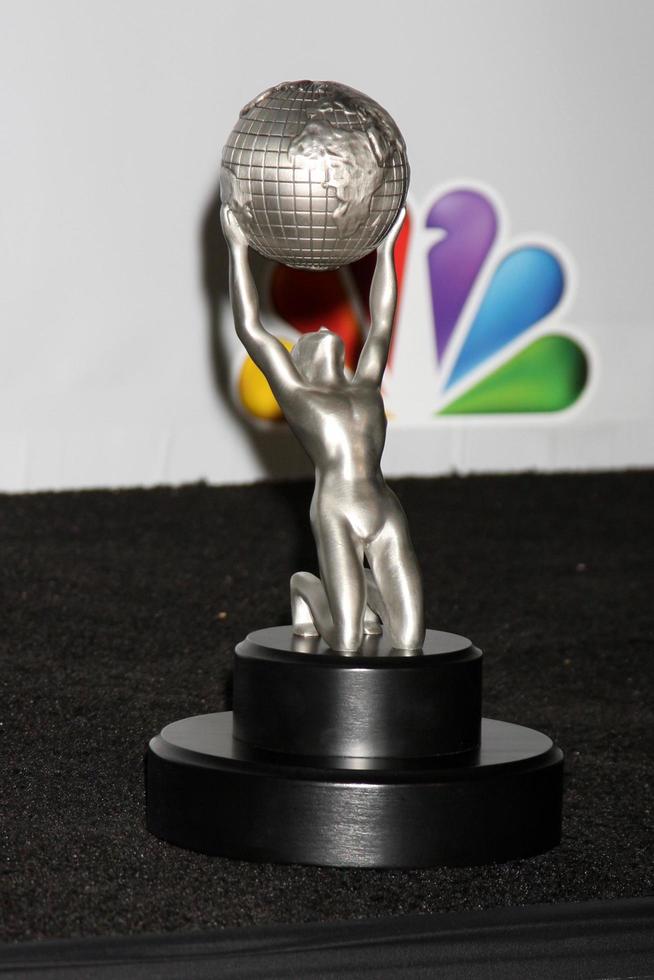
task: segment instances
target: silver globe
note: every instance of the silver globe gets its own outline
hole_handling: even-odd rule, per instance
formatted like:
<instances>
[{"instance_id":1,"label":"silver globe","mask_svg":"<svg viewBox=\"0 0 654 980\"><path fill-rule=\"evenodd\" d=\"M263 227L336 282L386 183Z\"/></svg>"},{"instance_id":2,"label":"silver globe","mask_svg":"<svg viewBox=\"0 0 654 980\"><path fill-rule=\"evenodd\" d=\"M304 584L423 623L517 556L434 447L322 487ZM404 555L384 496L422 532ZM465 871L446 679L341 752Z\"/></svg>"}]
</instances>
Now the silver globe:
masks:
<instances>
[{"instance_id":1,"label":"silver globe","mask_svg":"<svg viewBox=\"0 0 654 980\"><path fill-rule=\"evenodd\" d=\"M232 208L251 246L266 257L296 268L331 269L353 262L375 249L391 228L407 197L409 168L403 137L390 115L380 105L358 91L332 81L286 82L267 90L245 106L223 150L221 174L221 200Z\"/></svg>"}]
</instances>

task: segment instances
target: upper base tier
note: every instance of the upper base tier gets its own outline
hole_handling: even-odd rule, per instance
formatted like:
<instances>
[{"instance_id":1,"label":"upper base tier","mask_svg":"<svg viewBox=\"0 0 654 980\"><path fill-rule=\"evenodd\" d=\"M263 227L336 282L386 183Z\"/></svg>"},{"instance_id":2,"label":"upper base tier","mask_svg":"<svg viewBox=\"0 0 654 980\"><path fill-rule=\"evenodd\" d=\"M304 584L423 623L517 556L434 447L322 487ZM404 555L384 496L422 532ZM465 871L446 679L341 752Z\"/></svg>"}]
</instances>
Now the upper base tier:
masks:
<instances>
[{"instance_id":1,"label":"upper base tier","mask_svg":"<svg viewBox=\"0 0 654 980\"><path fill-rule=\"evenodd\" d=\"M147 758L147 829L166 841L206 853L262 861L360 867L415 867L476 864L526 857L550 849L560 840L563 753L546 736L533 730L497 721L483 720L480 748L465 764L455 758L402 762L395 760L336 759L314 762L258 753L232 739L232 712L190 717L166 726L150 743Z\"/></svg>"},{"instance_id":2,"label":"upper base tier","mask_svg":"<svg viewBox=\"0 0 654 980\"><path fill-rule=\"evenodd\" d=\"M258 749L305 756L347 756L407 759L473 752L480 742L482 654L468 638L445 632L427 629L422 651L412 653L394 650L387 634L366 637L360 651L354 655L332 652L321 639L294 636L290 625L255 631L236 647L234 666L234 737Z\"/></svg>"}]
</instances>

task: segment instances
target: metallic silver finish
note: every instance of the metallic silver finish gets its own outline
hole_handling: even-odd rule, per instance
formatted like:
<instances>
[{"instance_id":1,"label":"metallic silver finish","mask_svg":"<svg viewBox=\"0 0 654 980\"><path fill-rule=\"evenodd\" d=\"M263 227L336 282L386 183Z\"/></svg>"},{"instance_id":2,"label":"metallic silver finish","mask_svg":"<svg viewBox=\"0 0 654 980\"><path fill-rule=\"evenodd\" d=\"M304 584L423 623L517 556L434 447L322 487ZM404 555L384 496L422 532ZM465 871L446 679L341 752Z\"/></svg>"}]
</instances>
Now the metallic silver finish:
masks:
<instances>
[{"instance_id":1,"label":"metallic silver finish","mask_svg":"<svg viewBox=\"0 0 654 980\"><path fill-rule=\"evenodd\" d=\"M287 421L315 466L316 481L310 514L319 559L320 577L301 571L291 577L291 603L295 631L304 636L320 634L333 650L351 654L360 649L364 633L379 633L381 620L388 627L395 649L420 651L424 638L422 592L420 576L405 515L398 500L384 481L380 466L387 424L380 387L387 360L397 296L393 249L404 218L403 209L379 247L370 295L371 326L352 379L345 376L343 340L325 328L301 337L291 353L264 328L260 320L258 297L248 262L248 238L230 205L222 204L221 219L230 252L230 292L237 334L248 352L267 379ZM364 570L364 556L371 569Z\"/></svg>"},{"instance_id":2,"label":"metallic silver finish","mask_svg":"<svg viewBox=\"0 0 654 980\"><path fill-rule=\"evenodd\" d=\"M410 176L405 144L399 129L385 109L364 94L336 82L304 81L282 83L263 93L245 107L223 150L221 176L221 199L232 208L252 247L265 256L297 268L328 269L350 263L375 249L388 232L405 201Z\"/></svg>"}]
</instances>

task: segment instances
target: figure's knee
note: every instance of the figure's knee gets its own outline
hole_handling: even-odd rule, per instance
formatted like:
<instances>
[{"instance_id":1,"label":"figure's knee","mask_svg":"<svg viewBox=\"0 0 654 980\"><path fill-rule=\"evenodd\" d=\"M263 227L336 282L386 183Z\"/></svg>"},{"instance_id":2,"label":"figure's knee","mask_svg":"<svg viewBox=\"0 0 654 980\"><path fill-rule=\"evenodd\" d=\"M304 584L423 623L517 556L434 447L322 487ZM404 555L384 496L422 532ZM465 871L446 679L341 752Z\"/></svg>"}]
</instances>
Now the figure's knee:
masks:
<instances>
[{"instance_id":1,"label":"figure's knee","mask_svg":"<svg viewBox=\"0 0 654 980\"><path fill-rule=\"evenodd\" d=\"M306 583L306 579L307 573L303 572L296 572L291 575L290 582L290 589L291 597L301 594Z\"/></svg>"},{"instance_id":2,"label":"figure's knee","mask_svg":"<svg viewBox=\"0 0 654 980\"><path fill-rule=\"evenodd\" d=\"M316 575L305 571L301 571L293 574L290 579L290 590L291 598L298 596L305 598L312 598L322 594L324 592L321 581Z\"/></svg>"}]
</instances>

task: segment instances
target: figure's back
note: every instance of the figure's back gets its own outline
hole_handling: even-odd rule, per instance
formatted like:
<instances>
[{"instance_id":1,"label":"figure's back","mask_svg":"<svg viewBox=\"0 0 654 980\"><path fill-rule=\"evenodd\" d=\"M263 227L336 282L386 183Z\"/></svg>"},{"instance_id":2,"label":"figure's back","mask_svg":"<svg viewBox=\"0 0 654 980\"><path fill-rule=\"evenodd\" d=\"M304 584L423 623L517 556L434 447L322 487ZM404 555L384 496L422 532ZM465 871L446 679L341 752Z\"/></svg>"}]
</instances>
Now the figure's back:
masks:
<instances>
[{"instance_id":1,"label":"figure's back","mask_svg":"<svg viewBox=\"0 0 654 980\"><path fill-rule=\"evenodd\" d=\"M287 421L315 466L317 478L327 478L332 475L342 480L374 479L380 477L380 463L385 441L386 419L383 400L379 388L374 384L346 382L340 385L307 387L300 397L290 400L288 405L282 405Z\"/></svg>"}]
</instances>

